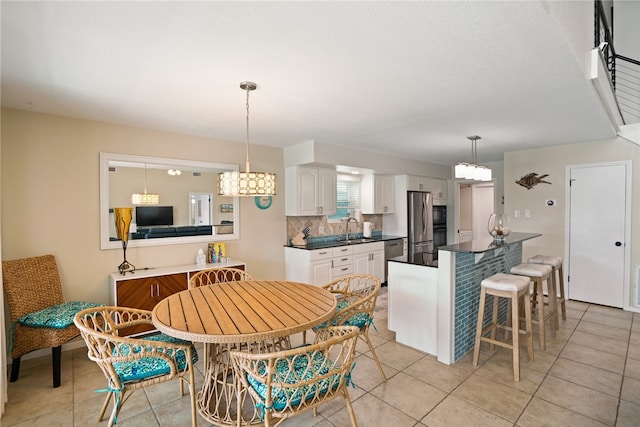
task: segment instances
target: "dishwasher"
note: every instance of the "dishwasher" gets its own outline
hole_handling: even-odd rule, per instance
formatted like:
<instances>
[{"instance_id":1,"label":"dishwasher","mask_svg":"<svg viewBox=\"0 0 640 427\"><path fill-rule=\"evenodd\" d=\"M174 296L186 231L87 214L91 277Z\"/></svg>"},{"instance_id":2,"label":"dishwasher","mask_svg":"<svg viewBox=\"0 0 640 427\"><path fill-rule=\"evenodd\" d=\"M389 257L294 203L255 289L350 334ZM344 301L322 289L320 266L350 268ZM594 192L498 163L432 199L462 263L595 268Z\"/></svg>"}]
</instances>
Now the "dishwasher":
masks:
<instances>
[{"instance_id":1,"label":"dishwasher","mask_svg":"<svg viewBox=\"0 0 640 427\"><path fill-rule=\"evenodd\" d=\"M385 258L384 267L384 283L387 284L388 272L388 267L387 262L389 259L401 256L406 255L406 238L400 238L396 239L384 240L384 254Z\"/></svg>"}]
</instances>

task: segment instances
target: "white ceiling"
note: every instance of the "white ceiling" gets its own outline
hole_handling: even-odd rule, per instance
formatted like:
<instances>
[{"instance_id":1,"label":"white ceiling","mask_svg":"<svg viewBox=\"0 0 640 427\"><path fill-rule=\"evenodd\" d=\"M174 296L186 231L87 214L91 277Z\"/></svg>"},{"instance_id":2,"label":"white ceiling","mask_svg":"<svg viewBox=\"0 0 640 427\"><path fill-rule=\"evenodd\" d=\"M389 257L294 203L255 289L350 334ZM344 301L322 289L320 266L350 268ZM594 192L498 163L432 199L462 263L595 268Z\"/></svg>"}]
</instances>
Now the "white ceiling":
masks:
<instances>
[{"instance_id":1,"label":"white ceiling","mask_svg":"<svg viewBox=\"0 0 640 427\"><path fill-rule=\"evenodd\" d=\"M245 95L238 83L247 79L259 84L250 99L251 144L285 147L307 141L350 146L448 165L460 160L471 160L471 145L466 136L479 134L478 159L481 163L501 160L503 151L604 139L615 135L545 1L481 2L2 2L2 106L242 142L245 138Z\"/></svg>"}]
</instances>

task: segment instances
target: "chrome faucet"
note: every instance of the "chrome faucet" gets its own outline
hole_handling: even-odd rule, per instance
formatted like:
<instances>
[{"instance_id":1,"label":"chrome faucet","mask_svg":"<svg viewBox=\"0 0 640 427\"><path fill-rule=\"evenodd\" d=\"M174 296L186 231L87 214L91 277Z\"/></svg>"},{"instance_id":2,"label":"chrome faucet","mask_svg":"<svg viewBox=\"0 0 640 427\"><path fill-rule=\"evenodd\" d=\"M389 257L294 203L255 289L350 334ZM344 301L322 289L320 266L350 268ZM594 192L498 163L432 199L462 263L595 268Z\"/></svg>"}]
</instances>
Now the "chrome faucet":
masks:
<instances>
[{"instance_id":1,"label":"chrome faucet","mask_svg":"<svg viewBox=\"0 0 640 427\"><path fill-rule=\"evenodd\" d=\"M351 221L351 220L355 221L357 227L359 223L358 224L358 220L354 217L349 217L344 221L346 222L345 227L345 239L348 243L349 239L349 224Z\"/></svg>"}]
</instances>

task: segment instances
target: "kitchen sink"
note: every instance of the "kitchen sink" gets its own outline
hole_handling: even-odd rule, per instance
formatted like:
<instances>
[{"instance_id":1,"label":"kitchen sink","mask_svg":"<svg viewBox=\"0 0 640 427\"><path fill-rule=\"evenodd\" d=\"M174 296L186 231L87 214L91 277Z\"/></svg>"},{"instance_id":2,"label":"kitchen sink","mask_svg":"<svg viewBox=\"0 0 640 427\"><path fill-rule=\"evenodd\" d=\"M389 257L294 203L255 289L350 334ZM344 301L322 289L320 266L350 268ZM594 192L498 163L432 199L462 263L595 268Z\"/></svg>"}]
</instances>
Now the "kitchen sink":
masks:
<instances>
[{"instance_id":1,"label":"kitchen sink","mask_svg":"<svg viewBox=\"0 0 640 427\"><path fill-rule=\"evenodd\" d=\"M374 239L368 238L357 238L359 239L354 239L339 241L338 244L339 245L343 246L344 245L356 244L372 242L374 241Z\"/></svg>"}]
</instances>

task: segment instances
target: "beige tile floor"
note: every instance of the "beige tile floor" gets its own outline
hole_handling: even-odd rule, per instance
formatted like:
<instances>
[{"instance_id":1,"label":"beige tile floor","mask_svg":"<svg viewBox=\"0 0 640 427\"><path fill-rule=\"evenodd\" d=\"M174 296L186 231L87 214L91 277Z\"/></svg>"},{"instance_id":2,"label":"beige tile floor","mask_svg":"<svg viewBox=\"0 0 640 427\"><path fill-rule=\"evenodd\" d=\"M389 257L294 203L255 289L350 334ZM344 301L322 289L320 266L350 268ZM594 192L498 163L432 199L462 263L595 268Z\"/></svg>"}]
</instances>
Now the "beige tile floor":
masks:
<instances>
[{"instance_id":1,"label":"beige tile floor","mask_svg":"<svg viewBox=\"0 0 640 427\"><path fill-rule=\"evenodd\" d=\"M395 342L393 333L386 328L387 315L383 291L371 336L388 378L384 384L365 345L359 345L353 377L356 388L350 391L359 426L522 426L640 426L640 315L616 309L576 302L568 302L568 317L554 339L550 339L544 353L534 343L535 361L529 364L524 353L521 363L521 382L512 381L510 351L501 349L493 352L483 348L480 367L473 368L470 353L456 364L449 366L437 362L435 358ZM105 379L94 364L87 359L85 350L80 349L63 353L62 384L59 389L51 389L50 357L23 361L20 380L9 385L9 401L0 423L3 427L48 425L55 426L82 426L107 425L96 420L104 396L93 391L106 387ZM135 393L124 405L117 426L190 426L188 396L179 397L177 382L168 382ZM349 426L349 418L343 402L338 399L321 406L317 417L307 413L287 421L284 426ZM197 378L202 381L202 362L197 365ZM199 417L198 425L209 425Z\"/></svg>"}]
</instances>

